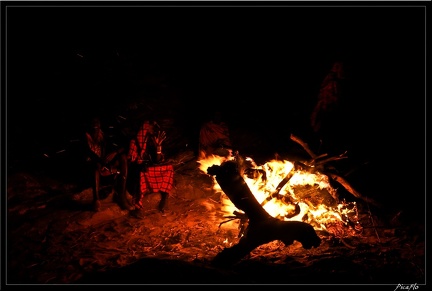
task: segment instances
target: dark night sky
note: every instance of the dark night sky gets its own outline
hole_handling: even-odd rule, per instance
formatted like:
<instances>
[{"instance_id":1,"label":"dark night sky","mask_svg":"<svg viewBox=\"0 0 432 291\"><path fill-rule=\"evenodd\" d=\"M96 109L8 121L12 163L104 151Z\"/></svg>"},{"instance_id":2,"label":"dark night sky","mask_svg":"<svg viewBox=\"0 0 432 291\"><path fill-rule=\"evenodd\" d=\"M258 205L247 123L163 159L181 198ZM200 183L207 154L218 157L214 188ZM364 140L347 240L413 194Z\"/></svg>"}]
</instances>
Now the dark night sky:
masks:
<instances>
[{"instance_id":1,"label":"dark night sky","mask_svg":"<svg viewBox=\"0 0 432 291\"><path fill-rule=\"evenodd\" d=\"M224 107L232 122L261 119L276 132L280 124L307 121L320 84L335 60L343 60L349 80L349 108L353 110L351 123L358 132L355 142L375 148L380 155L389 150L399 155L407 155L422 167L425 141L425 7L367 6L295 6L283 1L277 6L252 7L253 3L236 7L210 6L206 3L201 6L151 7L143 2L133 3L129 6L114 7L108 2L97 3L93 6L50 6L47 1L44 5L27 6L11 3L4 9L7 89L6 96L7 131L9 154L22 150L16 144L31 143L35 146L57 135L63 139L69 136L60 129L73 127L94 108L117 108L119 101L141 95L137 83L144 76L166 76L170 87L181 100L184 106L178 109L192 121L213 104Z\"/></svg>"}]
</instances>

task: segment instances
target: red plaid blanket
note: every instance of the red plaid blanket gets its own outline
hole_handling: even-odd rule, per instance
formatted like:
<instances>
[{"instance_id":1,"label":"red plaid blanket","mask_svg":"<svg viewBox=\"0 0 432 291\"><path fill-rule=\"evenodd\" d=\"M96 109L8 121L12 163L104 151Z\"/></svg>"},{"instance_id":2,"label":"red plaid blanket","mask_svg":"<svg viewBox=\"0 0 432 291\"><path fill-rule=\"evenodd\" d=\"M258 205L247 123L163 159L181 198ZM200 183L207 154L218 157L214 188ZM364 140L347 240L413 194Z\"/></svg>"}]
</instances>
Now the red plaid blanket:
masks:
<instances>
[{"instance_id":1,"label":"red plaid blanket","mask_svg":"<svg viewBox=\"0 0 432 291\"><path fill-rule=\"evenodd\" d=\"M142 193L151 193L160 191L170 193L173 186L174 178L173 180L174 174L174 170L172 165L157 165L148 167L146 171L141 173L141 189Z\"/></svg>"}]
</instances>

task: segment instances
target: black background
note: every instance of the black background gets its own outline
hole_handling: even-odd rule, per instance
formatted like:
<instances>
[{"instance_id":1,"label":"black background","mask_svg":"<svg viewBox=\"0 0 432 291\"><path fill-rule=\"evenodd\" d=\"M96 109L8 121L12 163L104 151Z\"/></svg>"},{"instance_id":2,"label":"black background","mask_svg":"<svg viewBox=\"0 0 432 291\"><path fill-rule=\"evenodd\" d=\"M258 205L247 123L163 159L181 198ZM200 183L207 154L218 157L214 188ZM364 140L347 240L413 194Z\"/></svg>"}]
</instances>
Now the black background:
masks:
<instances>
[{"instance_id":1,"label":"black background","mask_svg":"<svg viewBox=\"0 0 432 291\"><path fill-rule=\"evenodd\" d=\"M84 119L93 114L121 113L122 106L135 98L147 99L140 85L142 78L164 76L167 80L169 89L181 102L175 111L193 133L214 106L222 108L231 125L250 130L255 127L288 136L291 131L303 137L308 135L309 118L322 80L336 60L343 60L348 78L347 119L341 121L341 134L358 155L374 160L379 172L372 179L391 197L410 194L414 187L419 196L414 205L424 204L425 182L425 158L426 111L425 82L426 8L420 5L340 5L273 3L192 3L188 6L184 3L107 2L97 3L10 3L3 5L3 30L5 49L5 112L8 167L12 167L15 159L39 154L48 149L53 151L77 136ZM404 186L396 182L404 179Z\"/></svg>"}]
</instances>

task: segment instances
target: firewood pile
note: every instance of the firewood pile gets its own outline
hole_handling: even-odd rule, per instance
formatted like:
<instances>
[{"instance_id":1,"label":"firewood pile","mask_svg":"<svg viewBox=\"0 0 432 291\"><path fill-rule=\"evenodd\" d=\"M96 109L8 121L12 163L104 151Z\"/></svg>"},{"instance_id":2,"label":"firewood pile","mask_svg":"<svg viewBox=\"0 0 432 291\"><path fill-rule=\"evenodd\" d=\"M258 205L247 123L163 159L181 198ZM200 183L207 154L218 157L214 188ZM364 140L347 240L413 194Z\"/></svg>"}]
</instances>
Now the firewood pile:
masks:
<instances>
[{"instance_id":1,"label":"firewood pile","mask_svg":"<svg viewBox=\"0 0 432 291\"><path fill-rule=\"evenodd\" d=\"M292 206L284 214L278 213L271 214L276 218L283 220L298 220L308 222L323 235L330 235L341 239L349 237L362 235L363 229L361 218L365 216L360 214L357 204L358 201L363 202L366 206L371 205L379 207L379 203L368 197L364 196L352 186L346 178L337 170L332 162L348 158L346 152L339 155L330 157L326 154L316 155L305 142L291 134L291 139L301 145L310 156L310 160L294 161L291 169L277 180L277 186L265 190L264 198L260 198L261 208L271 201L284 206ZM253 180L262 184L270 184L269 176L274 176L278 166L276 160L259 167L248 157L248 161L237 152L231 159L235 161L238 174L248 181ZM248 215L238 209L242 207L243 200L238 200L237 195L245 199L242 195L249 196L248 189L236 189L237 193L226 193L231 200L237 199L232 201L237 208L232 214L226 216L228 222L238 218L240 222L240 237L246 229ZM351 195L350 199L342 198L339 192L341 187ZM321 210L323 219L318 219L310 213ZM293 178L299 180L297 173L303 176L303 181L291 183ZM256 206L252 214L263 211ZM224 191L232 191L231 184ZM313 182L304 182L308 179L313 179ZM285 186L285 193L280 193ZM250 196L245 201L251 201ZM239 183L233 179L232 183ZM303 211L306 207L308 211Z\"/></svg>"}]
</instances>

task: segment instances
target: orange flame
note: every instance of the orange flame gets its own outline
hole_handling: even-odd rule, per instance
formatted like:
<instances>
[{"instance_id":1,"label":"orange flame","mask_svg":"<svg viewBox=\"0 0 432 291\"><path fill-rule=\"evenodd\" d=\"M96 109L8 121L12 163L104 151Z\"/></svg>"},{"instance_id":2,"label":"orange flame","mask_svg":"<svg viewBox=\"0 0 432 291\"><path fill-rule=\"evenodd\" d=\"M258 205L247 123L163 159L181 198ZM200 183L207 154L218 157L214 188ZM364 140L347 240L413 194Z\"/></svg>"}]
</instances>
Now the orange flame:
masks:
<instances>
[{"instance_id":1,"label":"orange flame","mask_svg":"<svg viewBox=\"0 0 432 291\"><path fill-rule=\"evenodd\" d=\"M343 236L354 235L361 227L358 221L356 202L349 203L343 202L338 203L332 198L337 196L337 191L330 184L328 176L317 172L311 173L306 170L294 170L294 163L287 160L271 160L262 165L258 165L250 158L245 158L259 174L252 177L245 174L242 175L245 181L257 200L269 214L276 218L287 221L294 220L306 222L310 224L317 230L323 230L338 236ZM198 160L200 170L207 174L207 169L213 165L220 165L225 161L234 159L233 155L227 158L214 155L204 159ZM279 184L291 171L294 171L290 179L279 191L279 198L288 195L289 199L300 206L300 213L291 218L287 218L289 214L294 212L295 205L291 203L286 203L284 199L272 198L272 194L276 192ZM231 217L234 211L240 212L226 195L222 195L222 211ZM333 203L323 203L325 199L319 199L322 201L316 201L313 196L327 195ZM213 190L223 193L223 192L213 176ZM345 231L341 234L341 226L347 226ZM311 195L304 195L305 191Z\"/></svg>"}]
</instances>

